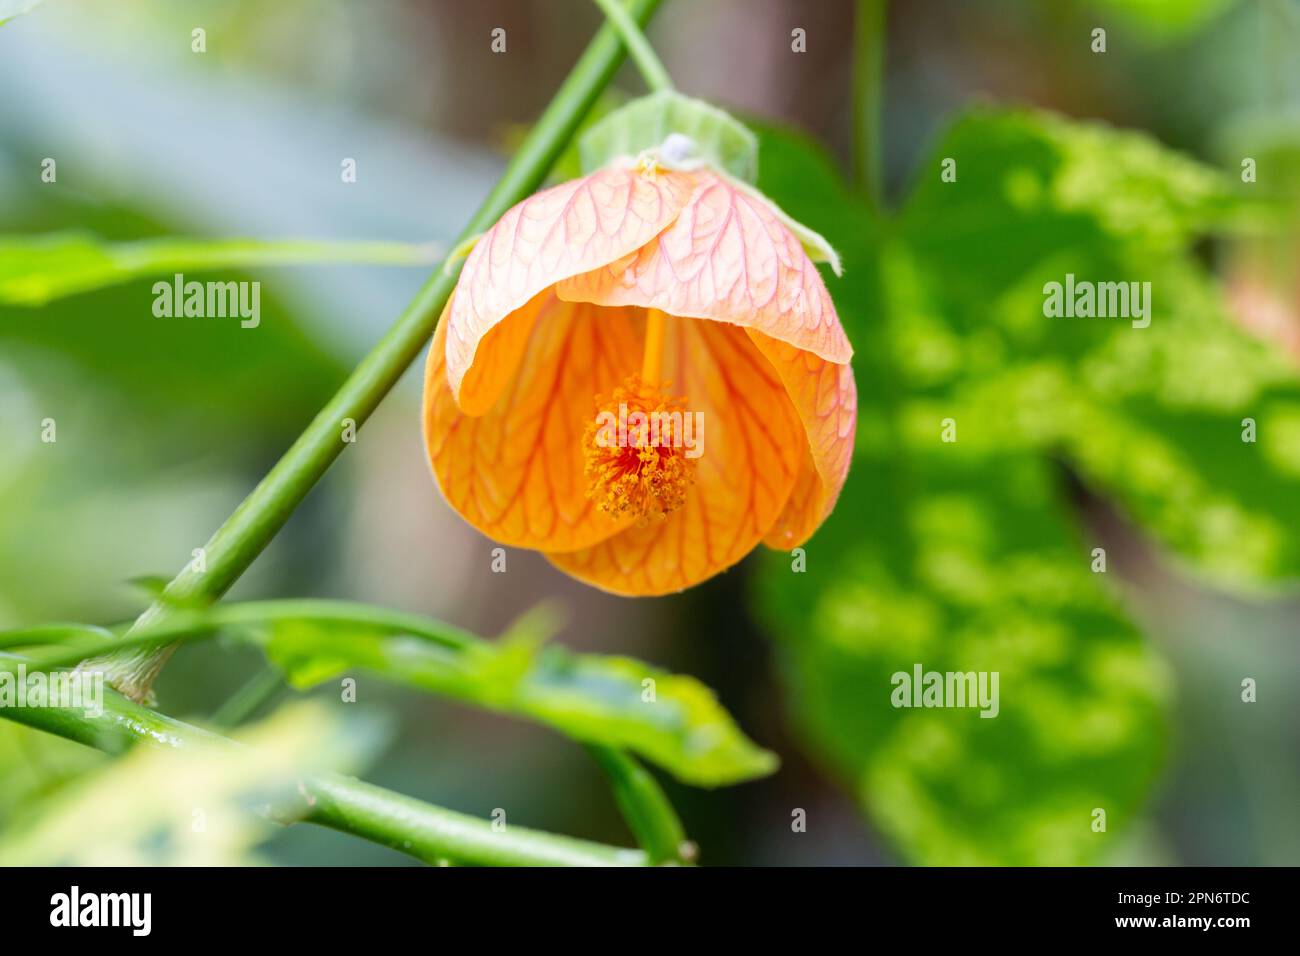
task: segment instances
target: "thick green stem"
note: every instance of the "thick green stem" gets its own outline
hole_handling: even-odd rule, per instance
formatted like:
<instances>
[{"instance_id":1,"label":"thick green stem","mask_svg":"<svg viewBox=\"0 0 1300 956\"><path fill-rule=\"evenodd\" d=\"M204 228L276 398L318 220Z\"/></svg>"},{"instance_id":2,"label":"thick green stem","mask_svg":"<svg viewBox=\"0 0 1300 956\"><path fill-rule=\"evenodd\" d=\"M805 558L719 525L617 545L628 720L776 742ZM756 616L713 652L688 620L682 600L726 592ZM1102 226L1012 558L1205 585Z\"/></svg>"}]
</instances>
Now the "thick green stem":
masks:
<instances>
[{"instance_id":1,"label":"thick green stem","mask_svg":"<svg viewBox=\"0 0 1300 956\"><path fill-rule=\"evenodd\" d=\"M881 137L887 0L858 0L855 12L853 78L854 169L856 182L867 198L874 212L880 213L883 200L883 154Z\"/></svg>"},{"instance_id":2,"label":"thick green stem","mask_svg":"<svg viewBox=\"0 0 1300 956\"><path fill-rule=\"evenodd\" d=\"M279 821L299 819L348 833L432 863L445 861L469 865L520 866L574 865L579 866L644 865L649 861L644 853L514 826L496 831L491 823L416 800L346 776L326 774L303 779L299 798L290 805L270 808L268 816ZM113 754L140 742L171 748L234 743L213 733L167 717L111 691L105 691L102 712L90 717L82 709L47 707L0 708L0 716Z\"/></svg>"},{"instance_id":3,"label":"thick green stem","mask_svg":"<svg viewBox=\"0 0 1300 956\"><path fill-rule=\"evenodd\" d=\"M155 623L174 606L218 600L260 554L347 444L344 436L361 427L429 340L459 274L459 262L449 268L438 268L386 334L278 462L205 545L201 571L192 562L169 583L160 599L142 614L135 625L142 628ZM540 185L623 59L624 49L614 25L606 24L592 41L506 169L504 175L465 228L461 241L487 230L509 207L525 198ZM165 649L116 657L107 667L112 684L134 699L148 699L154 679L171 652ZM631 0L625 14L636 23L646 23L661 0Z\"/></svg>"},{"instance_id":4,"label":"thick green stem","mask_svg":"<svg viewBox=\"0 0 1300 956\"><path fill-rule=\"evenodd\" d=\"M593 0L603 12L607 20L616 29L648 88L655 92L674 89L670 76L637 23L624 7L622 0Z\"/></svg>"}]
</instances>

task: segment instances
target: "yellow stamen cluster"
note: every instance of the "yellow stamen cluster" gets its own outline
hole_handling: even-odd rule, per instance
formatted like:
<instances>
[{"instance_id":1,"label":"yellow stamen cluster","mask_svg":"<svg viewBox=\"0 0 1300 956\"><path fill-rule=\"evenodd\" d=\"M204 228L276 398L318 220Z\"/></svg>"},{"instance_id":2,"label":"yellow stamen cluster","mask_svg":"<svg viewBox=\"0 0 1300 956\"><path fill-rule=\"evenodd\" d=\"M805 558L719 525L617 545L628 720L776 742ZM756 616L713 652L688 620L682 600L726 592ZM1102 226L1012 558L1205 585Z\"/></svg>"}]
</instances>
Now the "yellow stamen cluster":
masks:
<instances>
[{"instance_id":1,"label":"yellow stamen cluster","mask_svg":"<svg viewBox=\"0 0 1300 956\"><path fill-rule=\"evenodd\" d=\"M632 514L642 523L659 520L681 507L695 476L696 460L687 457L680 430L686 414L682 398L667 397L666 386L648 383L638 376L631 376L607 398L597 397L597 411L584 436L585 476L588 483L587 495L600 511L615 517Z\"/></svg>"}]
</instances>

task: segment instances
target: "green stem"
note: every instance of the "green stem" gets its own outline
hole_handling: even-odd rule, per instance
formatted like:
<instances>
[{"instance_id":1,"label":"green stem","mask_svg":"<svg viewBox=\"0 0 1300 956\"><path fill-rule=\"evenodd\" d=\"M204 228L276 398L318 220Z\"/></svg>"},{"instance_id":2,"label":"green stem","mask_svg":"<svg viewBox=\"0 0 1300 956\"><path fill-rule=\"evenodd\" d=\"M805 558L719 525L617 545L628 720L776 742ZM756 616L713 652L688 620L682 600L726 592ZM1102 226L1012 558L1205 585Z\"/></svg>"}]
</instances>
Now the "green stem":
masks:
<instances>
[{"instance_id":1,"label":"green stem","mask_svg":"<svg viewBox=\"0 0 1300 956\"><path fill-rule=\"evenodd\" d=\"M117 637L113 631L70 624L0 633L0 647L10 635L20 635L28 645L38 633L50 647L20 658L0 656L0 674L16 673L20 665L28 674L73 666L103 651L105 645L141 649L171 643L212 638L226 628L257 628L283 621L347 624L362 630L412 636L460 652L485 643L482 639L432 619L355 602L311 599L296 599L224 604L201 609L178 609L152 626ZM630 756L599 744L587 747L609 778L619 807L651 864L691 862L694 851L672 806L656 779ZM270 667L258 674L225 703L211 719L211 725L225 729L238 725L284 683L280 674ZM46 708L0 709L0 715L105 748L102 733L84 737L76 712ZM168 728L185 726L110 692L107 713L129 717L128 726L135 734L151 737L162 735L165 743L173 744ZM537 609L516 623L513 628L546 628L537 618L545 609ZM48 710L52 716L31 715L32 710Z\"/></svg>"},{"instance_id":2,"label":"green stem","mask_svg":"<svg viewBox=\"0 0 1300 956\"><path fill-rule=\"evenodd\" d=\"M282 674L273 667L263 666L213 713L210 722L215 728L232 729L239 726L285 686Z\"/></svg>"},{"instance_id":3,"label":"green stem","mask_svg":"<svg viewBox=\"0 0 1300 956\"><path fill-rule=\"evenodd\" d=\"M881 121L882 114L887 0L858 0L856 7L853 71L854 168L856 182L867 198L874 213L882 211L883 187Z\"/></svg>"},{"instance_id":4,"label":"green stem","mask_svg":"<svg viewBox=\"0 0 1300 956\"><path fill-rule=\"evenodd\" d=\"M616 29L648 88L653 92L670 91L674 89L670 76L637 23L624 7L621 0L593 0L604 14L608 22Z\"/></svg>"},{"instance_id":5,"label":"green stem","mask_svg":"<svg viewBox=\"0 0 1300 956\"><path fill-rule=\"evenodd\" d=\"M284 455L205 545L205 571L196 571L191 563L169 583L161 597L135 622L139 629L154 624L174 606L218 600L264 549L344 448L345 421L361 426L428 342L459 275L460 261L448 268L438 267L399 318ZM498 218L539 186L622 61L625 50L614 25L606 24L596 35L506 169L503 176L464 229L458 243L488 229ZM136 700L148 699L153 682L171 651L125 655L109 665L111 683ZM635 23L646 23L661 0L632 0L624 14Z\"/></svg>"},{"instance_id":6,"label":"green stem","mask_svg":"<svg viewBox=\"0 0 1300 956\"><path fill-rule=\"evenodd\" d=\"M644 853L514 826L498 832L489 822L419 801L346 776L326 774L303 779L300 802L270 808L268 815L276 820L302 820L345 832L432 863L447 861L470 865L581 866L644 865L649 861ZM113 754L140 742L168 748L236 744L220 736L162 715L109 690L105 692L101 714L88 717L82 709L45 707L1 708L0 716Z\"/></svg>"},{"instance_id":7,"label":"green stem","mask_svg":"<svg viewBox=\"0 0 1300 956\"><path fill-rule=\"evenodd\" d=\"M691 862L695 847L686 838L685 831L671 803L653 776L635 760L619 750L590 744L587 749L609 778L618 806L638 843L646 852L650 863L654 865Z\"/></svg>"}]
</instances>

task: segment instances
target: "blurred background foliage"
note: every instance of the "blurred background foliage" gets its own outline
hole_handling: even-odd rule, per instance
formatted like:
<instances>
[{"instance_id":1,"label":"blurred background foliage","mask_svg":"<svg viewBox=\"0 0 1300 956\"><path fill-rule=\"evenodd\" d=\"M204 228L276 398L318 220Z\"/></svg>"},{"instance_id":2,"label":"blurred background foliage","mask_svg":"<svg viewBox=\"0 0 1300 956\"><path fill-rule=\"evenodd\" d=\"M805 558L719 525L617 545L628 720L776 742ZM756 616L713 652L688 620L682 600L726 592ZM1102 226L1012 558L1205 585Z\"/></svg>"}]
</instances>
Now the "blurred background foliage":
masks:
<instances>
[{"instance_id":1,"label":"blurred background foliage","mask_svg":"<svg viewBox=\"0 0 1300 956\"><path fill-rule=\"evenodd\" d=\"M769 553L679 597L628 602L582 588L530 554L511 551L506 578L489 573L491 546L446 509L429 479L418 430L418 375L408 376L234 594L350 597L431 615L493 635L543 596L569 607L561 642L578 651L644 659L714 690L740 727L744 760L779 755L779 771L743 785L705 791L665 780L706 863L1300 863L1300 661L1294 644L1300 466L1300 246L1293 227L1300 209L1300 8L1291 0L922 0L890 7L884 127L887 217L875 216L848 183L851 2L668 0L649 32L679 87L761 121L760 187L841 251L847 274L826 280L854 345L860 404L857 458L835 516L808 545L806 573ZM0 30L0 237L75 233L117 243L171 236L446 243L457 232L599 21L586 0L444 2L51 0ZM126 579L179 568L278 456L418 287L428 266L249 263L233 276L263 281L262 324L153 318L150 275L32 307L0 300L0 629L49 619L120 620L140 607ZM392 715L394 736L373 754L368 779L448 807L610 842L628 842L600 771L574 741L490 705L479 711L361 676L352 716ZM128 770L77 746L0 721L0 833L43 823L75 837L65 812ZM234 642L182 648L159 682L161 708L180 717L207 718L262 665L259 651ZM1000 670L1001 714L891 708L889 675L920 661L929 670ZM1064 276L1152 282L1153 324L1043 318L1042 284ZM404 857L325 830L233 832L224 850L276 862L403 863ZM315 636L288 632L270 652L305 684L356 666L383 674L383 646L359 642L353 658L320 660ZM544 682L573 675L559 650L521 665ZM339 183L341 158L357 158L358 183ZM1240 703L1242 678L1259 680L1259 703ZM1239 183L1243 156L1258 160L1258 183ZM58 158L58 184L38 180L45 156ZM508 29L507 55L488 50L495 26ZM808 53L789 53L792 28L807 30ZM193 27L207 29L207 54L189 52ZM39 442L43 418L58 420L58 443ZM1259 441L1241 443L1243 417L1257 420ZM940 181L942 158L957 159L957 182ZM1108 832L1091 831L1093 807L1107 809ZM956 420L958 442L940 442L942 419ZM1107 29L1107 53L1089 50L1096 26ZM807 833L791 832L793 810L807 811ZM1095 547L1106 548L1107 572L1091 571ZM333 682L315 695L337 715Z\"/></svg>"},{"instance_id":2,"label":"blurred background foliage","mask_svg":"<svg viewBox=\"0 0 1300 956\"><path fill-rule=\"evenodd\" d=\"M316 702L299 702L240 734L241 747L216 745L179 750L137 748L98 773L81 776L44 800L28 802L0 840L0 866L103 866L166 865L235 866L261 863L254 849L266 840L273 824L257 814L273 801L284 808L275 821L287 825L307 810L301 799L288 803L304 776L327 771L353 770L380 741L383 731L376 719L346 719L338 712Z\"/></svg>"}]
</instances>

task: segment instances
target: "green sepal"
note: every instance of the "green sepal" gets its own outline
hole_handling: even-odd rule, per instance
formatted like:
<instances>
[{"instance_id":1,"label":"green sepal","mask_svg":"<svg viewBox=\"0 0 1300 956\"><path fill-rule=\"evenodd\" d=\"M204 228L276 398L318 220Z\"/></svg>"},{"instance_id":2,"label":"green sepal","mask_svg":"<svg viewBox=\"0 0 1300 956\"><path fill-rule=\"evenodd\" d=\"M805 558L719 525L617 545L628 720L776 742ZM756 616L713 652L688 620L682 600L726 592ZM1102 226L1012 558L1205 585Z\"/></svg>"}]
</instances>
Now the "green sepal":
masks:
<instances>
[{"instance_id":1,"label":"green sepal","mask_svg":"<svg viewBox=\"0 0 1300 956\"><path fill-rule=\"evenodd\" d=\"M581 137L580 150L583 172L589 173L605 166L620 156L637 157L647 151L657 152L662 165L674 168L694 168L705 164L749 183L756 182L758 149L757 138L746 126L722 110L706 102L688 97L674 91L661 91L635 100L614 111L594 125ZM691 141L676 140L665 150L665 144L674 133Z\"/></svg>"},{"instance_id":2,"label":"green sepal","mask_svg":"<svg viewBox=\"0 0 1300 956\"><path fill-rule=\"evenodd\" d=\"M758 144L756 136L744 125L724 111L708 103L671 91L662 91L634 100L610 113L591 127L581 138L579 148L583 173L591 173L622 157L635 159L651 153L659 166L677 169L691 169L708 166L724 176L740 189L765 201L799 240L812 261L829 263L836 276L843 274L839 257L827 241L819 234L790 217L756 190Z\"/></svg>"}]
</instances>

